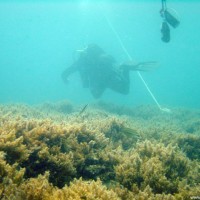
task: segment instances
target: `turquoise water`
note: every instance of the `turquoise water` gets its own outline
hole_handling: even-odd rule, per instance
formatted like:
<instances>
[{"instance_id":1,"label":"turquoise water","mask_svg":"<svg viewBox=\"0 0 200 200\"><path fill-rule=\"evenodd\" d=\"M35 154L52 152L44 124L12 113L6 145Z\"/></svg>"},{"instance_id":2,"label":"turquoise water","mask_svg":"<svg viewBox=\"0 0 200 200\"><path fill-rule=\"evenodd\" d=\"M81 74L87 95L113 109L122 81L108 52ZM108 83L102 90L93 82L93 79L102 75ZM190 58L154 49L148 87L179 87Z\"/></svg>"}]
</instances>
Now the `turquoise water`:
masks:
<instances>
[{"instance_id":1,"label":"turquoise water","mask_svg":"<svg viewBox=\"0 0 200 200\"><path fill-rule=\"evenodd\" d=\"M199 55L200 49L200 28L199 13L200 3L197 1L167 1L168 7L174 8L179 14L181 23L179 27L175 29L171 28L171 39L170 43L162 43L161 38L160 27L162 20L159 14L161 1L125 1L109 2L105 1L101 3L85 1L0 1L0 103L19 102L34 104L49 101L58 101L66 99L78 103L86 103L95 101L87 89L82 88L79 75L75 74L71 76L69 84L65 85L61 79L61 74L64 69L72 64L75 58L75 50L80 49L91 43L95 43L102 47L106 52L114 56L119 63L129 60L115 34L105 18L105 14L119 36L124 46L135 61L141 61L156 60L159 64L159 68L151 72L141 73L153 93L161 105L178 106L200 108L200 81L199 77L200 71L199 67L200 63ZM132 105L149 104L155 104L145 87L138 76L134 71L131 75L131 90L129 95L120 95L108 89L104 94L101 100L122 104Z\"/></svg>"}]
</instances>

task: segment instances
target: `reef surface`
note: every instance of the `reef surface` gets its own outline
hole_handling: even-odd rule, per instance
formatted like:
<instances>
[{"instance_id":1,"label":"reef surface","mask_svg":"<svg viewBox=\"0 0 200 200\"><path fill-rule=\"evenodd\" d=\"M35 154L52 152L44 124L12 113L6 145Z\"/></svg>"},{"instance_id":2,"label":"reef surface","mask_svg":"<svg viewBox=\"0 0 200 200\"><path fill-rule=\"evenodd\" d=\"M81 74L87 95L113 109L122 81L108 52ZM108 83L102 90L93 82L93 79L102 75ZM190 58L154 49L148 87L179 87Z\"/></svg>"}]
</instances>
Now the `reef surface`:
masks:
<instances>
[{"instance_id":1,"label":"reef surface","mask_svg":"<svg viewBox=\"0 0 200 200\"><path fill-rule=\"evenodd\" d=\"M119 106L102 102L86 106L78 106L66 101L55 103L45 103L41 105L33 106L18 104L0 105L0 199L5 200L9 199L14 200L102 200L160 200L189 199L200 195L200 111L182 108L171 108L171 113L162 112L153 106L141 106L132 108Z\"/></svg>"}]
</instances>

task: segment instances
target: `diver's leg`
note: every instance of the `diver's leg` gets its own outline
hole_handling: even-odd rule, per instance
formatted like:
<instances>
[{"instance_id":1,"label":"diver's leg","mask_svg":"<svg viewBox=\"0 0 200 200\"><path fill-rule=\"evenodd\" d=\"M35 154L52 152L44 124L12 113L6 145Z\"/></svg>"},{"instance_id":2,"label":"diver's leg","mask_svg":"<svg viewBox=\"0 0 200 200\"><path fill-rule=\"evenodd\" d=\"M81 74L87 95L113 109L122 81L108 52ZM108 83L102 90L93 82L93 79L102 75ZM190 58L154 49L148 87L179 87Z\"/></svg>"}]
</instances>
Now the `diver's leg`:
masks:
<instances>
[{"instance_id":1,"label":"diver's leg","mask_svg":"<svg viewBox=\"0 0 200 200\"><path fill-rule=\"evenodd\" d=\"M109 82L109 88L113 90L122 94L127 94L129 93L130 85L130 77L129 73L131 71L125 68L123 69L118 71L114 73L113 74Z\"/></svg>"},{"instance_id":2,"label":"diver's leg","mask_svg":"<svg viewBox=\"0 0 200 200\"><path fill-rule=\"evenodd\" d=\"M106 88L104 87L90 87L91 95L92 93L93 97L97 99L101 97L104 92Z\"/></svg>"}]
</instances>

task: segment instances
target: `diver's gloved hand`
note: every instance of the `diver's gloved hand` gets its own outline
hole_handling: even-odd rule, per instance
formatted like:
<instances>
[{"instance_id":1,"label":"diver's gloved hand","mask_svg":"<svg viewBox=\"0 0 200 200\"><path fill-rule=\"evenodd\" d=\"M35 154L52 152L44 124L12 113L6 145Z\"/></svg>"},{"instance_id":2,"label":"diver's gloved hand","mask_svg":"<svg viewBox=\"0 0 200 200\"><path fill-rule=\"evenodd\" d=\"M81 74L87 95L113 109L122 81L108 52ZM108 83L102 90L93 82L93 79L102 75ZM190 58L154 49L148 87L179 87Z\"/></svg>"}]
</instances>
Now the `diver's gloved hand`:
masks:
<instances>
[{"instance_id":1,"label":"diver's gloved hand","mask_svg":"<svg viewBox=\"0 0 200 200\"><path fill-rule=\"evenodd\" d=\"M68 84L69 82L68 77L73 73L76 71L77 71L77 67L74 65L77 63L73 63L75 64L71 64L73 65L71 66L66 69L65 70L61 75L62 78L65 84Z\"/></svg>"},{"instance_id":2,"label":"diver's gloved hand","mask_svg":"<svg viewBox=\"0 0 200 200\"><path fill-rule=\"evenodd\" d=\"M63 79L63 80L65 84L69 84L69 80L67 79Z\"/></svg>"}]
</instances>

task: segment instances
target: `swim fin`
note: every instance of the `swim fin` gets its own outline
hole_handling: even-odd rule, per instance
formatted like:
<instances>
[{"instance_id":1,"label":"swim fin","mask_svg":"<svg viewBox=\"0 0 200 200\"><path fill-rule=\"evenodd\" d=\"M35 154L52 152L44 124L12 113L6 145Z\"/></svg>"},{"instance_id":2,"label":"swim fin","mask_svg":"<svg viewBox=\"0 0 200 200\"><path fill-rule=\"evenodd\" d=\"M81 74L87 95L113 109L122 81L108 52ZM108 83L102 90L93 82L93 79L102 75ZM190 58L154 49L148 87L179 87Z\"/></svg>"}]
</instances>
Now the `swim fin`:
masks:
<instances>
[{"instance_id":1,"label":"swim fin","mask_svg":"<svg viewBox=\"0 0 200 200\"><path fill-rule=\"evenodd\" d=\"M127 63L126 63L120 66L123 68L125 68L132 71L150 71L158 67L158 62L154 61L150 61L144 62L135 63L131 61Z\"/></svg>"}]
</instances>

